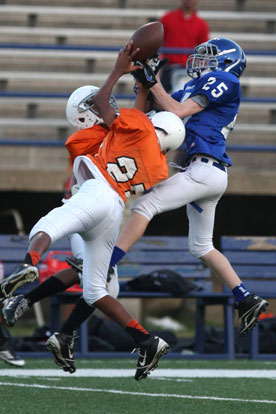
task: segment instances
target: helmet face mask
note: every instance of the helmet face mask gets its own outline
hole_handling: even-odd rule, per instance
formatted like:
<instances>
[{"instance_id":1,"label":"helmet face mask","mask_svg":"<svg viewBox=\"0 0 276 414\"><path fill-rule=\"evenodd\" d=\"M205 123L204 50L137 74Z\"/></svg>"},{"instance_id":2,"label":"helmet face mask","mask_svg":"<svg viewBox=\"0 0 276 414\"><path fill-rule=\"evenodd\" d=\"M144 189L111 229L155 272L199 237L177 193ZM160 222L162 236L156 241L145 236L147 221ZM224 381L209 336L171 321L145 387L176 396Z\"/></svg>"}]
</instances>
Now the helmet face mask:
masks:
<instances>
[{"instance_id":1,"label":"helmet face mask","mask_svg":"<svg viewBox=\"0 0 276 414\"><path fill-rule=\"evenodd\" d=\"M198 78L207 71L212 71L219 70L231 73L238 77L240 77L246 66L246 60L245 55L241 47L235 42L226 38L213 38L195 48L195 53L189 56L186 66L187 72L188 75L193 78Z\"/></svg>"},{"instance_id":2,"label":"helmet face mask","mask_svg":"<svg viewBox=\"0 0 276 414\"><path fill-rule=\"evenodd\" d=\"M218 66L218 62L216 56L218 52L217 48L212 47L206 43L195 48L195 53L189 56L186 67L188 75L193 78L197 78L201 76L203 72L216 70Z\"/></svg>"},{"instance_id":3,"label":"helmet face mask","mask_svg":"<svg viewBox=\"0 0 276 414\"><path fill-rule=\"evenodd\" d=\"M74 91L70 96L67 103L66 112L66 117L70 124L79 129L84 129L92 127L96 125L104 123L104 121L99 115L93 103L93 98L97 93L99 89L98 87L92 85L88 85L79 88ZM111 96L109 101L112 106L116 112L120 112L119 111L115 98Z\"/></svg>"},{"instance_id":4,"label":"helmet face mask","mask_svg":"<svg viewBox=\"0 0 276 414\"><path fill-rule=\"evenodd\" d=\"M86 111L86 110L90 110L95 113L96 113L95 108L94 110L93 97L96 95L97 91L93 92L92 92L88 95L78 103L77 108L80 113Z\"/></svg>"}]
</instances>

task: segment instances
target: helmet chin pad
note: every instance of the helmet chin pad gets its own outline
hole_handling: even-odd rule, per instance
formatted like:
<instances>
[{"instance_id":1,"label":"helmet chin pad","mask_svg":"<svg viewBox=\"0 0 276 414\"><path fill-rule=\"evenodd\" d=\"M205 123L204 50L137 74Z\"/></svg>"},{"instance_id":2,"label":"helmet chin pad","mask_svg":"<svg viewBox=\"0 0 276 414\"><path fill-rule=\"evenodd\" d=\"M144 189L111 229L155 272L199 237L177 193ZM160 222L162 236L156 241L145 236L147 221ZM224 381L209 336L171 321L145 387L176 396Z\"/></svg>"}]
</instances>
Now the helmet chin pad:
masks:
<instances>
[{"instance_id":1,"label":"helmet chin pad","mask_svg":"<svg viewBox=\"0 0 276 414\"><path fill-rule=\"evenodd\" d=\"M83 112L79 113L79 117L76 119L75 120L75 126L79 129L85 129L93 127L95 125L101 124L105 121L104 120L95 114L94 111L90 110L86 110Z\"/></svg>"}]
</instances>

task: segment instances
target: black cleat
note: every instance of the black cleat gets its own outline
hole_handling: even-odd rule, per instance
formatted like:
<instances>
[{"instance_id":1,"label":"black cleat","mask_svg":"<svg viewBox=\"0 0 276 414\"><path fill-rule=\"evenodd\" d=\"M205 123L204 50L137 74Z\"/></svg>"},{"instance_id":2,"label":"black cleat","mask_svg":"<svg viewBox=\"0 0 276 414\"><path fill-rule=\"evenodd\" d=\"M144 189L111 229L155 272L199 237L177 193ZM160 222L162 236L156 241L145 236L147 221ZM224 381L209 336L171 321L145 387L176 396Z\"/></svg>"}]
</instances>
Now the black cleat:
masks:
<instances>
[{"instance_id":1,"label":"black cleat","mask_svg":"<svg viewBox=\"0 0 276 414\"><path fill-rule=\"evenodd\" d=\"M22 359L16 356L16 355L12 349L9 346L7 342L6 342L0 346L0 359L9 364L13 366L21 367L25 365L25 361Z\"/></svg>"},{"instance_id":2,"label":"black cleat","mask_svg":"<svg viewBox=\"0 0 276 414\"><path fill-rule=\"evenodd\" d=\"M267 309L268 303L267 301L257 295L251 294L251 295L242 300L240 303L235 305L238 310L240 325L239 323L238 332L239 336L243 336L249 333L254 327L257 324L259 315Z\"/></svg>"},{"instance_id":3,"label":"black cleat","mask_svg":"<svg viewBox=\"0 0 276 414\"><path fill-rule=\"evenodd\" d=\"M151 337L147 340L139 344L139 348L135 349L133 352L137 350L139 354L137 365L137 369L135 375L135 380L139 381L140 380L147 377L158 365L157 365L160 358L167 353L169 349L169 345L162 339L157 336Z\"/></svg>"},{"instance_id":4,"label":"black cleat","mask_svg":"<svg viewBox=\"0 0 276 414\"><path fill-rule=\"evenodd\" d=\"M9 327L12 327L17 321L29 308L29 303L28 299L25 298L23 294L18 295L4 300L4 306L2 310L3 315L6 323Z\"/></svg>"},{"instance_id":5,"label":"black cleat","mask_svg":"<svg viewBox=\"0 0 276 414\"><path fill-rule=\"evenodd\" d=\"M59 366L63 368L63 370L67 372L74 373L76 370L74 363L75 362L73 354L74 342L76 338L75 332L71 335L67 335L63 333L56 332L46 341L46 347L53 355L55 359L55 363Z\"/></svg>"},{"instance_id":6,"label":"black cleat","mask_svg":"<svg viewBox=\"0 0 276 414\"><path fill-rule=\"evenodd\" d=\"M65 259L68 264L75 270L80 273L84 272L83 271L83 260L74 256L67 256Z\"/></svg>"},{"instance_id":7,"label":"black cleat","mask_svg":"<svg viewBox=\"0 0 276 414\"><path fill-rule=\"evenodd\" d=\"M12 296L13 292L19 288L27 283L33 282L38 279L39 275L38 269L34 266L28 264L16 265L14 272L9 276L3 280L0 286L0 302L7 298Z\"/></svg>"}]
</instances>

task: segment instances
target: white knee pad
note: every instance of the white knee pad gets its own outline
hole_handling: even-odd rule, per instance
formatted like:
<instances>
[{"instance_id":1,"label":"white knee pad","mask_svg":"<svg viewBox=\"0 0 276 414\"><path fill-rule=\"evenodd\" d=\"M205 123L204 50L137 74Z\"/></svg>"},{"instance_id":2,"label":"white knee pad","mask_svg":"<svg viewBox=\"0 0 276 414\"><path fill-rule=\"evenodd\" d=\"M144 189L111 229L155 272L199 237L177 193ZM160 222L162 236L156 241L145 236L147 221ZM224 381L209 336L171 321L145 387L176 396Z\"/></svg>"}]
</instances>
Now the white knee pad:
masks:
<instances>
[{"instance_id":1,"label":"white knee pad","mask_svg":"<svg viewBox=\"0 0 276 414\"><path fill-rule=\"evenodd\" d=\"M48 219L46 215L37 222L31 230L29 236L29 240L31 240L37 233L42 232L46 233L51 239L52 243L58 240L59 236L57 229L52 224Z\"/></svg>"},{"instance_id":2,"label":"white knee pad","mask_svg":"<svg viewBox=\"0 0 276 414\"><path fill-rule=\"evenodd\" d=\"M131 212L135 212L138 213L143 216L150 221L155 215L159 213L158 209L157 208L157 204L152 190L148 193L139 197L135 200L131 206Z\"/></svg>"},{"instance_id":3,"label":"white knee pad","mask_svg":"<svg viewBox=\"0 0 276 414\"><path fill-rule=\"evenodd\" d=\"M83 296L85 301L90 305L91 305L107 295L109 295L116 299L118 297L119 291L119 284L117 275L113 275L112 279L111 280L108 284L106 289L102 288L104 287L96 286L90 287L90 291L88 292L83 291Z\"/></svg>"},{"instance_id":4,"label":"white knee pad","mask_svg":"<svg viewBox=\"0 0 276 414\"><path fill-rule=\"evenodd\" d=\"M199 259L204 256L212 250L214 249L214 247L212 241L212 240L199 241L195 241L192 243L189 239L189 250L192 255L193 256Z\"/></svg>"},{"instance_id":5,"label":"white knee pad","mask_svg":"<svg viewBox=\"0 0 276 414\"><path fill-rule=\"evenodd\" d=\"M119 273L115 272L112 277L110 281L107 285L107 288L103 288L102 286L98 286L94 285L93 288L91 284L89 292L83 292L83 296L85 301L90 305L91 305L107 295L109 295L116 299L118 297L119 291L119 287L118 274Z\"/></svg>"},{"instance_id":6,"label":"white knee pad","mask_svg":"<svg viewBox=\"0 0 276 414\"><path fill-rule=\"evenodd\" d=\"M92 286L94 287L92 288L91 286L89 290L83 289L83 295L85 302L91 306L96 302L101 299L108 294L107 290L101 287Z\"/></svg>"}]
</instances>

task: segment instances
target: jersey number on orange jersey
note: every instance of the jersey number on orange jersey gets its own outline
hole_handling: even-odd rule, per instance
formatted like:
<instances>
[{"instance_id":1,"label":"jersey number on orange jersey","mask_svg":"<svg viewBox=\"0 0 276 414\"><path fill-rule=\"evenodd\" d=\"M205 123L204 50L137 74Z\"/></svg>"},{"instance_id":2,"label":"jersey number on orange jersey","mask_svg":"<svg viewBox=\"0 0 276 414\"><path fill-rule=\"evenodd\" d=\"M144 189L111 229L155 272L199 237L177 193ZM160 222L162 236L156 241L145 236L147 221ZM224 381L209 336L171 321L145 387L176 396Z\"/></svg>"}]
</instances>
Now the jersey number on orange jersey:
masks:
<instances>
[{"instance_id":1,"label":"jersey number on orange jersey","mask_svg":"<svg viewBox=\"0 0 276 414\"><path fill-rule=\"evenodd\" d=\"M134 158L124 156L116 158L117 163L107 163L107 170L109 174L113 177L116 182L122 183L133 180L138 170L136 162ZM131 185L132 192L135 194L146 191L143 183L138 183L140 184ZM126 195L129 196L128 191Z\"/></svg>"}]
</instances>

